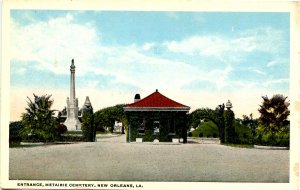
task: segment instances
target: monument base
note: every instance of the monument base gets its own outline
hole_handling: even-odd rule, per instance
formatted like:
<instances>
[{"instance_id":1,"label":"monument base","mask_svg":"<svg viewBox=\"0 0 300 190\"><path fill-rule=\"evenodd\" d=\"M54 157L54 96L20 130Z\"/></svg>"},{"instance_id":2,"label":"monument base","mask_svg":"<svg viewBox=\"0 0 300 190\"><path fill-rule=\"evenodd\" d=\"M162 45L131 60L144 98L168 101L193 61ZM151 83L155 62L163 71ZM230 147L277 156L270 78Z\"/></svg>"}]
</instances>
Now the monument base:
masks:
<instances>
[{"instance_id":1,"label":"monument base","mask_svg":"<svg viewBox=\"0 0 300 190\"><path fill-rule=\"evenodd\" d=\"M64 124L67 128L68 131L81 131L81 124L79 120L74 118L70 119L72 118L67 118L67 119L64 123Z\"/></svg>"}]
</instances>

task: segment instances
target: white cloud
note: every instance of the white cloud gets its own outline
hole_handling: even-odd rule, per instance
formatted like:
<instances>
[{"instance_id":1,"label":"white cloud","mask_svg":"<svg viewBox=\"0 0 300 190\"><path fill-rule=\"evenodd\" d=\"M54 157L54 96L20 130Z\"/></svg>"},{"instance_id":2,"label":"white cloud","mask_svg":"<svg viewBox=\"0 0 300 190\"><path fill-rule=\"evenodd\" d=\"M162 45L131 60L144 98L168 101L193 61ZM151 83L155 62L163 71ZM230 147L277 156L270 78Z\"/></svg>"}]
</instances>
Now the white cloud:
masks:
<instances>
[{"instance_id":1,"label":"white cloud","mask_svg":"<svg viewBox=\"0 0 300 190\"><path fill-rule=\"evenodd\" d=\"M240 35L246 37L251 37L252 39L252 43L256 45L256 50L268 53L276 54L280 53L286 49L284 48L289 48L288 39L284 39L283 36L283 31L279 30L269 27L259 27L261 28L251 29L242 32Z\"/></svg>"},{"instance_id":2,"label":"white cloud","mask_svg":"<svg viewBox=\"0 0 300 190\"><path fill-rule=\"evenodd\" d=\"M205 36L194 36L184 39L180 41L175 41L165 42L164 44L169 51L177 53L183 53L189 55L197 55L211 57L216 58L220 61L224 62L236 62L240 61L242 56L240 53L253 51L255 48L254 44L251 44L250 38L244 38L230 39L222 36L216 35L207 35Z\"/></svg>"},{"instance_id":3,"label":"white cloud","mask_svg":"<svg viewBox=\"0 0 300 190\"><path fill-rule=\"evenodd\" d=\"M279 64L279 62L275 60L273 60L267 63L267 67L271 67L275 65Z\"/></svg>"},{"instance_id":4,"label":"white cloud","mask_svg":"<svg viewBox=\"0 0 300 190\"><path fill-rule=\"evenodd\" d=\"M69 73L68 69L66 69L70 64L71 59L75 57L75 64L83 69L79 70L79 74L85 73L85 65L93 62L93 59L100 49L99 44L99 37L95 30L92 26L77 24L73 23L73 17L70 13L62 17L53 18L45 22L37 22L24 26L17 23L12 19L11 26L11 59L27 62L30 61L37 62L39 69L46 69L56 73ZM57 64L53 63L57 62Z\"/></svg>"},{"instance_id":5,"label":"white cloud","mask_svg":"<svg viewBox=\"0 0 300 190\"><path fill-rule=\"evenodd\" d=\"M287 58L275 57L275 59L270 61L267 63L267 67L281 66L286 64L287 66L289 63L289 59Z\"/></svg>"},{"instance_id":6,"label":"white cloud","mask_svg":"<svg viewBox=\"0 0 300 190\"><path fill-rule=\"evenodd\" d=\"M220 90L224 88L229 85L227 79L228 79L228 75L233 69L230 65L228 66L223 70L214 70L209 73L209 77L210 79L214 79L216 84L217 89Z\"/></svg>"},{"instance_id":7,"label":"white cloud","mask_svg":"<svg viewBox=\"0 0 300 190\"><path fill-rule=\"evenodd\" d=\"M109 64L106 64L107 68L111 68L113 70L117 73L116 78L114 82L121 82L131 84L140 88L145 89L165 88L168 89L173 88L174 84L179 87L185 83L189 80L191 76L203 73L199 71L192 66L185 63L184 62L174 61L167 59L148 56L144 55L139 51L139 47L134 48L130 48L122 48L122 54L118 56L112 57L109 58Z\"/></svg>"},{"instance_id":8,"label":"white cloud","mask_svg":"<svg viewBox=\"0 0 300 190\"><path fill-rule=\"evenodd\" d=\"M189 55L194 55L209 56L217 58L221 60L234 61L239 61L242 59L243 55L251 52L258 51L275 55L283 52L285 47L287 43L283 37L283 32L269 27L259 28L244 31L239 33L234 37L223 36L217 34L197 35L186 38L179 41L168 41L164 43L168 50L172 52L179 53L183 53Z\"/></svg>"},{"instance_id":9,"label":"white cloud","mask_svg":"<svg viewBox=\"0 0 300 190\"><path fill-rule=\"evenodd\" d=\"M155 44L153 43L145 43L142 48L143 48L143 50L147 51L154 47Z\"/></svg>"},{"instance_id":10,"label":"white cloud","mask_svg":"<svg viewBox=\"0 0 300 190\"><path fill-rule=\"evenodd\" d=\"M262 71L257 69L253 69L252 71L258 74L262 75L266 75L266 73Z\"/></svg>"},{"instance_id":11,"label":"white cloud","mask_svg":"<svg viewBox=\"0 0 300 190\"><path fill-rule=\"evenodd\" d=\"M264 84L263 82L263 86L267 86L265 87L270 86L276 84L288 83L289 81L289 79L287 78L283 78L279 79L271 80L265 82Z\"/></svg>"}]
</instances>

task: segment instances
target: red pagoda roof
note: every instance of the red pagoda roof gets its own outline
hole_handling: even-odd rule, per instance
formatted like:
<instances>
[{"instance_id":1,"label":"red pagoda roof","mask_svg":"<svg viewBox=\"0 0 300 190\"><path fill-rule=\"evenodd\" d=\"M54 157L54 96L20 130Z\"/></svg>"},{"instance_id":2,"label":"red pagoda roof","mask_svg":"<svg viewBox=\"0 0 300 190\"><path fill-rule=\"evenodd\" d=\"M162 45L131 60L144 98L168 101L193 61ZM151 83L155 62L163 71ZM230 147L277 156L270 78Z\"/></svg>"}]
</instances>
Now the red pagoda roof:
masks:
<instances>
[{"instance_id":1,"label":"red pagoda roof","mask_svg":"<svg viewBox=\"0 0 300 190\"><path fill-rule=\"evenodd\" d=\"M131 104L129 104L124 107L125 111L154 111L158 110L167 111L189 111L190 107L187 106L177 102L163 95L156 90L155 92L146 97Z\"/></svg>"}]
</instances>

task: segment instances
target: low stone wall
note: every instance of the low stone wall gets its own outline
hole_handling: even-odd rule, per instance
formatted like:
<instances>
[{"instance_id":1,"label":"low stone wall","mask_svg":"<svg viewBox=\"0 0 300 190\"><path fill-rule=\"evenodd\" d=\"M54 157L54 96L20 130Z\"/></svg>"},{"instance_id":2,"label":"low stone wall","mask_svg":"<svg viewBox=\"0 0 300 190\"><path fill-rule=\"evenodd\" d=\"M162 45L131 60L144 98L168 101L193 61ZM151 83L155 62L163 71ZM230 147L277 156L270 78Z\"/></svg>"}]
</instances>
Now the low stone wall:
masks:
<instances>
[{"instance_id":1,"label":"low stone wall","mask_svg":"<svg viewBox=\"0 0 300 190\"><path fill-rule=\"evenodd\" d=\"M260 149L264 149L277 150L287 150L290 148L286 147L280 147L272 146L268 146L254 145L254 148Z\"/></svg>"},{"instance_id":2,"label":"low stone wall","mask_svg":"<svg viewBox=\"0 0 300 190\"><path fill-rule=\"evenodd\" d=\"M220 142L219 138L201 138L193 137L189 137L188 139L188 143L192 143L207 144L220 144Z\"/></svg>"}]
</instances>

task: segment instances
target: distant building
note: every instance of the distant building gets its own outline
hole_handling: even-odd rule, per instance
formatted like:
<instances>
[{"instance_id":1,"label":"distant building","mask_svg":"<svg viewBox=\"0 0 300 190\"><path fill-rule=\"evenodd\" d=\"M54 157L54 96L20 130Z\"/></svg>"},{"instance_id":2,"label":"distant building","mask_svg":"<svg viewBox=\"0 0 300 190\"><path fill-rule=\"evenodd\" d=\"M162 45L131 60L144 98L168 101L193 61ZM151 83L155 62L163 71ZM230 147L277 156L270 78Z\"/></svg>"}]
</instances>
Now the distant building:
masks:
<instances>
[{"instance_id":1,"label":"distant building","mask_svg":"<svg viewBox=\"0 0 300 190\"><path fill-rule=\"evenodd\" d=\"M121 133L122 132L123 124L122 122L116 121L115 120L114 128L114 132Z\"/></svg>"},{"instance_id":2,"label":"distant building","mask_svg":"<svg viewBox=\"0 0 300 190\"><path fill-rule=\"evenodd\" d=\"M187 141L187 114L191 108L187 106L172 100L163 95L157 90L145 98L141 99L139 94L135 95L134 103L126 105L124 108L129 125L127 136L127 141L130 142L138 141L149 142L157 141L164 142L171 142L177 139L183 139L183 143Z\"/></svg>"}]
</instances>

